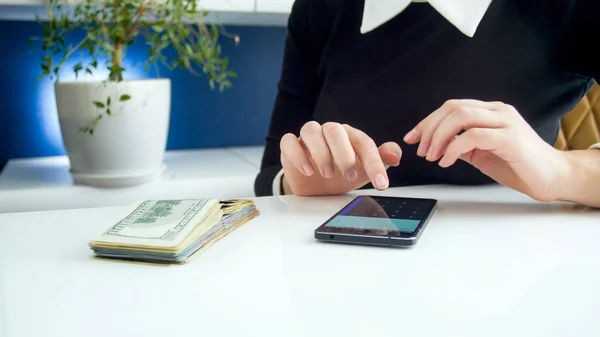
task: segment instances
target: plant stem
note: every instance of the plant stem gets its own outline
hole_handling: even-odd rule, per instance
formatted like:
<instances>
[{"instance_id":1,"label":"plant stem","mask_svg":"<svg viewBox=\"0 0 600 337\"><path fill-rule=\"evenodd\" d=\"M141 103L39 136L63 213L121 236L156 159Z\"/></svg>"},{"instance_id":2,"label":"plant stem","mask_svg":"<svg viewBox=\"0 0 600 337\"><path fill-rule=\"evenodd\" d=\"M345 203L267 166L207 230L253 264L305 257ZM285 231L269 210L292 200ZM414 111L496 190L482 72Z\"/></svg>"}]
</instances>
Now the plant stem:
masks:
<instances>
[{"instance_id":1,"label":"plant stem","mask_svg":"<svg viewBox=\"0 0 600 337\"><path fill-rule=\"evenodd\" d=\"M123 80L121 68L121 63L123 56L123 50L124 38L121 36L117 36L114 38L113 45L114 49L112 53L112 69L110 79L112 81L121 81ZM113 0L113 19L116 25L118 21L119 11L119 0Z\"/></svg>"},{"instance_id":2,"label":"plant stem","mask_svg":"<svg viewBox=\"0 0 600 337\"><path fill-rule=\"evenodd\" d=\"M149 1L144 1L140 6L138 9L132 22L127 29L125 34L128 36L129 35L137 31L141 17L142 17L146 10L146 8L149 4Z\"/></svg>"},{"instance_id":3,"label":"plant stem","mask_svg":"<svg viewBox=\"0 0 600 337\"><path fill-rule=\"evenodd\" d=\"M113 68L112 74L110 80L113 81L121 81L123 80L121 68L121 63L123 55L123 44L117 42L114 47L114 49L112 55L112 70Z\"/></svg>"},{"instance_id":4,"label":"plant stem","mask_svg":"<svg viewBox=\"0 0 600 337\"><path fill-rule=\"evenodd\" d=\"M63 66L63 65L71 55L81 48L82 45L88 41L88 39L87 37L82 40L76 45L69 50L68 51L63 57L60 62L58 66L59 68Z\"/></svg>"}]
</instances>

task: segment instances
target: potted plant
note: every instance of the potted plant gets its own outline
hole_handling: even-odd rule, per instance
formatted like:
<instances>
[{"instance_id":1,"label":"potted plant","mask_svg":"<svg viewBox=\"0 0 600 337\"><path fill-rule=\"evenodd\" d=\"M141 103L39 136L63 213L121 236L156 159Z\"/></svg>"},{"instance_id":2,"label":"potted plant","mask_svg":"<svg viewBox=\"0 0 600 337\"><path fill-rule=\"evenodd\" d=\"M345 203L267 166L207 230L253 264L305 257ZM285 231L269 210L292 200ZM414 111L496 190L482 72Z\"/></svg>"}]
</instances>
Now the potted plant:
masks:
<instances>
[{"instance_id":1,"label":"potted plant","mask_svg":"<svg viewBox=\"0 0 600 337\"><path fill-rule=\"evenodd\" d=\"M43 29L43 35L32 39L41 43L41 68L44 75L55 81L56 102L62 136L71 167L70 171L76 184L110 187L134 185L149 181L161 173L168 134L171 100L171 87L169 78L125 79L127 50L132 44L145 42L149 50L143 66L146 73L153 66L163 65L170 69L177 68L207 77L209 85L222 91L231 86L230 78L236 74L228 69L228 58L223 56L219 38L223 35L239 40L237 36L228 35L221 25L203 23L208 13L199 9L195 0L49 0L46 20L37 19ZM60 81L60 75L66 66L76 76L74 81ZM79 80L83 77L100 73L107 74L100 80ZM67 44L69 34L75 38L77 43Z\"/></svg>"}]
</instances>

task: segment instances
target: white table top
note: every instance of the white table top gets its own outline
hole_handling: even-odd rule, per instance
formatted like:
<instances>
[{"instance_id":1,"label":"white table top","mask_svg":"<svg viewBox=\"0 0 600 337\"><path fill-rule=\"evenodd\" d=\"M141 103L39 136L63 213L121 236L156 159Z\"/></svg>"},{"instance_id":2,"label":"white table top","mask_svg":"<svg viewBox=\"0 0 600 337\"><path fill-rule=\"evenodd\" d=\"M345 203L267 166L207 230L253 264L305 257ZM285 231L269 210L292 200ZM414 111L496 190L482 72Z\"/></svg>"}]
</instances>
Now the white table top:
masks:
<instances>
[{"instance_id":1,"label":"white table top","mask_svg":"<svg viewBox=\"0 0 600 337\"><path fill-rule=\"evenodd\" d=\"M166 168L161 177L147 184L122 188L96 188L87 186L75 185L69 173L69 162L66 156L26 159L14 159L10 161L0 175L0 213L8 213L83 208L118 206L132 203L137 200L157 198L159 196L163 198L246 198L254 196L254 180L259 170L263 147L237 147L232 148L169 151L164 155Z\"/></svg>"},{"instance_id":2,"label":"white table top","mask_svg":"<svg viewBox=\"0 0 600 337\"><path fill-rule=\"evenodd\" d=\"M255 175L259 169L263 150L263 146L251 146L247 147L219 148L191 150L172 150L165 153L164 160L166 168L161 177L162 181L224 177L237 177L247 175ZM9 160L0 174L0 190L10 190L30 188L63 187L69 187L73 185L73 180L69 173L69 161L67 156L54 156L49 157L14 159Z\"/></svg>"},{"instance_id":3,"label":"white table top","mask_svg":"<svg viewBox=\"0 0 600 337\"><path fill-rule=\"evenodd\" d=\"M402 249L320 243L313 239L313 230L350 200L351 196L323 198L277 197L256 199L262 215L222 240L187 265L162 267L105 261L93 259L87 245L89 239L107 226L107 222L123 211L124 207L12 214L0 214L0 337L189 336L315 336L461 336L527 336L600 336L600 326L596 322L600 304L600 213L568 204L549 204L537 203L518 193L501 187L429 187L392 189L380 194L438 198L441 206L414 248Z\"/></svg>"}]
</instances>

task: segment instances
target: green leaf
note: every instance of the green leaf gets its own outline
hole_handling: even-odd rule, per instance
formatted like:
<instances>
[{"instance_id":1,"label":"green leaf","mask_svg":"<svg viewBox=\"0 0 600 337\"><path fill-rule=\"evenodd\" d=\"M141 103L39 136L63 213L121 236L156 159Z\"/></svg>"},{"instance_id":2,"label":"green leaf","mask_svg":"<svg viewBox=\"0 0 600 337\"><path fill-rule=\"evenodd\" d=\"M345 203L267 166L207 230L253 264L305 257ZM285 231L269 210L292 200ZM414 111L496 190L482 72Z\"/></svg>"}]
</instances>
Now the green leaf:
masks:
<instances>
[{"instance_id":1,"label":"green leaf","mask_svg":"<svg viewBox=\"0 0 600 337\"><path fill-rule=\"evenodd\" d=\"M131 97L131 96L127 94L124 94L120 96L119 101L126 101L132 98Z\"/></svg>"},{"instance_id":2,"label":"green leaf","mask_svg":"<svg viewBox=\"0 0 600 337\"><path fill-rule=\"evenodd\" d=\"M88 74L93 75L93 74L90 68L86 68L85 72Z\"/></svg>"},{"instance_id":3,"label":"green leaf","mask_svg":"<svg viewBox=\"0 0 600 337\"><path fill-rule=\"evenodd\" d=\"M188 43L186 43L185 46L186 52L191 55L194 54L194 53L190 44Z\"/></svg>"},{"instance_id":4,"label":"green leaf","mask_svg":"<svg viewBox=\"0 0 600 337\"><path fill-rule=\"evenodd\" d=\"M216 26L213 25L211 28L211 36L214 41L218 36L218 32Z\"/></svg>"},{"instance_id":5,"label":"green leaf","mask_svg":"<svg viewBox=\"0 0 600 337\"><path fill-rule=\"evenodd\" d=\"M156 24L152 25L152 30L157 33L162 33L164 30L163 26L159 24Z\"/></svg>"},{"instance_id":6,"label":"green leaf","mask_svg":"<svg viewBox=\"0 0 600 337\"><path fill-rule=\"evenodd\" d=\"M93 101L93 104L98 108L105 108L105 107L104 103L97 101Z\"/></svg>"},{"instance_id":7,"label":"green leaf","mask_svg":"<svg viewBox=\"0 0 600 337\"><path fill-rule=\"evenodd\" d=\"M97 60L93 60L90 64L93 68L97 68L97 64L98 64Z\"/></svg>"},{"instance_id":8,"label":"green leaf","mask_svg":"<svg viewBox=\"0 0 600 337\"><path fill-rule=\"evenodd\" d=\"M112 52L114 49L114 47L110 44L106 42L105 42L101 44L103 45L102 46L106 52Z\"/></svg>"},{"instance_id":9,"label":"green leaf","mask_svg":"<svg viewBox=\"0 0 600 337\"><path fill-rule=\"evenodd\" d=\"M110 108L107 108L106 113L107 115L111 115L111 111Z\"/></svg>"},{"instance_id":10,"label":"green leaf","mask_svg":"<svg viewBox=\"0 0 600 337\"><path fill-rule=\"evenodd\" d=\"M109 106L110 106L111 101L111 97L110 96L107 98L107 102L106 105Z\"/></svg>"},{"instance_id":11,"label":"green leaf","mask_svg":"<svg viewBox=\"0 0 600 337\"><path fill-rule=\"evenodd\" d=\"M73 68L73 71L75 72L75 76L77 79L78 75L79 71L80 71L84 68L83 67L81 63L77 63Z\"/></svg>"}]
</instances>

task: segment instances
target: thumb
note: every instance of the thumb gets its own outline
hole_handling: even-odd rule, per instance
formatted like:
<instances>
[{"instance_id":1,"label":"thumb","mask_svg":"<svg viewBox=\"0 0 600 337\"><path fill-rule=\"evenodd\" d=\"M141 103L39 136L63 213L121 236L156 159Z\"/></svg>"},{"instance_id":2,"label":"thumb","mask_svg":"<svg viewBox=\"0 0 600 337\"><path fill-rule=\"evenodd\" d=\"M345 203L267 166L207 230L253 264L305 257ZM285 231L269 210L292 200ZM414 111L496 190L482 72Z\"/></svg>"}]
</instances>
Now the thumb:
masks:
<instances>
[{"instance_id":1,"label":"thumb","mask_svg":"<svg viewBox=\"0 0 600 337\"><path fill-rule=\"evenodd\" d=\"M402 150L398 144L394 142L388 142L379 146L378 150L383 162L387 169L391 166L395 167L399 165L402 154Z\"/></svg>"}]
</instances>

